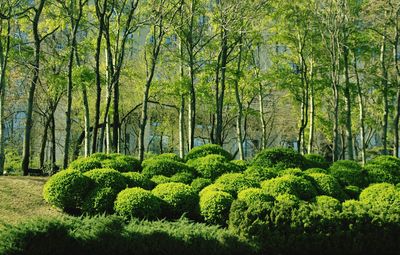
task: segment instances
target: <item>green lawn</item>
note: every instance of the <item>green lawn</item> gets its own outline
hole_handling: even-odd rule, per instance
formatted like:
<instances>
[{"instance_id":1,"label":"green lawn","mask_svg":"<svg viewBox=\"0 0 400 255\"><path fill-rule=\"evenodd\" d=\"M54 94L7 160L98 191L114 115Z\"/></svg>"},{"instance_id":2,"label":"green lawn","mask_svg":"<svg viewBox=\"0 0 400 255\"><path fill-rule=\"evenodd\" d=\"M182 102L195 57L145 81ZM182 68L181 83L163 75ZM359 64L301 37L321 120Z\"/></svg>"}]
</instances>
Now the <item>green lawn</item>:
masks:
<instances>
[{"instance_id":1,"label":"green lawn","mask_svg":"<svg viewBox=\"0 0 400 255\"><path fill-rule=\"evenodd\" d=\"M62 212L48 205L44 200L42 196L42 192L43 186L47 179L47 177L33 177L11 176L0 176L0 229L4 224L11 223L16 223L21 221L27 219L39 216L53 216L62 215Z\"/></svg>"}]
</instances>

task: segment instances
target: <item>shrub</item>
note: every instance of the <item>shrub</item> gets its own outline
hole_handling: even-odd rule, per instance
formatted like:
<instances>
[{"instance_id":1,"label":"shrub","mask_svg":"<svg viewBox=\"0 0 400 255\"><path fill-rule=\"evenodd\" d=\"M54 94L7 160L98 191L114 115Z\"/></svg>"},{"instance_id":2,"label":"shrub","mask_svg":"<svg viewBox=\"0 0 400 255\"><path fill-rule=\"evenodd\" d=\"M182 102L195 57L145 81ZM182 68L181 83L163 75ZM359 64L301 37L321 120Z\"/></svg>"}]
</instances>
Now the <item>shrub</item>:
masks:
<instances>
[{"instance_id":1,"label":"shrub","mask_svg":"<svg viewBox=\"0 0 400 255\"><path fill-rule=\"evenodd\" d=\"M100 187L93 189L86 197L84 203L83 201L82 210L82 211L90 215L102 214L106 213L107 214L112 214L114 211L114 202L116 198L118 193L115 189L108 187Z\"/></svg>"},{"instance_id":2,"label":"shrub","mask_svg":"<svg viewBox=\"0 0 400 255\"><path fill-rule=\"evenodd\" d=\"M92 154L91 153L90 158L95 159L102 161L102 160L111 159L110 154L102 153L97 152L97 153Z\"/></svg>"},{"instance_id":3,"label":"shrub","mask_svg":"<svg viewBox=\"0 0 400 255\"><path fill-rule=\"evenodd\" d=\"M216 224L225 226L227 221L230 208L231 204L233 201L233 197L228 193L220 191L209 191L201 194L200 199L200 213L203 218L207 223L212 224Z\"/></svg>"},{"instance_id":4,"label":"shrub","mask_svg":"<svg viewBox=\"0 0 400 255\"><path fill-rule=\"evenodd\" d=\"M319 173L313 173L308 175L314 180L319 194L321 195L325 195L336 198L336 199L343 200L347 197L343 190L338 181L332 176L327 174Z\"/></svg>"},{"instance_id":5,"label":"shrub","mask_svg":"<svg viewBox=\"0 0 400 255\"><path fill-rule=\"evenodd\" d=\"M73 170L77 170L81 172L86 172L91 170L100 168L102 167L101 160L97 159L99 158L94 158L88 157L90 158L80 158L70 163L69 168Z\"/></svg>"},{"instance_id":6,"label":"shrub","mask_svg":"<svg viewBox=\"0 0 400 255\"><path fill-rule=\"evenodd\" d=\"M21 167L22 161L22 160L21 156L16 149L10 149L6 148L5 151L5 156L4 173L6 175L23 175Z\"/></svg>"},{"instance_id":7,"label":"shrub","mask_svg":"<svg viewBox=\"0 0 400 255\"><path fill-rule=\"evenodd\" d=\"M102 167L105 168L111 168L116 170L120 172L138 172L142 169L141 168L140 162L136 159L132 157L123 155L119 155L111 159L107 159L102 161Z\"/></svg>"},{"instance_id":8,"label":"shrub","mask_svg":"<svg viewBox=\"0 0 400 255\"><path fill-rule=\"evenodd\" d=\"M173 153L162 153L164 154L160 154L152 157L151 159L166 159L175 161L179 162L183 162L183 161L177 154Z\"/></svg>"},{"instance_id":9,"label":"shrub","mask_svg":"<svg viewBox=\"0 0 400 255\"><path fill-rule=\"evenodd\" d=\"M367 178L366 172L362 170L361 166L356 162L348 160L341 160L334 163L333 163L331 167L329 169L329 173L333 176L339 181L342 186L347 186L352 185L360 187L365 187L367 183L366 176Z\"/></svg>"},{"instance_id":10,"label":"shrub","mask_svg":"<svg viewBox=\"0 0 400 255\"><path fill-rule=\"evenodd\" d=\"M230 162L235 165L239 168L241 172L243 172L247 169L248 165L248 162L244 160L231 160Z\"/></svg>"},{"instance_id":11,"label":"shrub","mask_svg":"<svg viewBox=\"0 0 400 255\"><path fill-rule=\"evenodd\" d=\"M244 201L248 203L263 202L272 202L276 199L270 195L269 195L263 190L259 188L247 188L249 189L245 189L239 192L237 197L239 201L240 200Z\"/></svg>"},{"instance_id":12,"label":"shrub","mask_svg":"<svg viewBox=\"0 0 400 255\"><path fill-rule=\"evenodd\" d=\"M204 157L211 154L215 154L223 156L226 160L232 160L232 155L221 147L221 146L214 144L206 144L194 148L191 150L189 152L186 156L186 161L199 158Z\"/></svg>"},{"instance_id":13,"label":"shrub","mask_svg":"<svg viewBox=\"0 0 400 255\"><path fill-rule=\"evenodd\" d=\"M311 182L304 178L292 175L286 175L284 176L275 178L270 180L264 181L261 183L261 187L269 194L275 197L279 195L285 194L289 194L294 195L301 199L307 200L315 197L317 194L316 188L312 184Z\"/></svg>"},{"instance_id":14,"label":"shrub","mask_svg":"<svg viewBox=\"0 0 400 255\"><path fill-rule=\"evenodd\" d=\"M306 175L304 173L301 169L297 168L289 168L284 170L278 171L278 176L291 175L297 176L301 177Z\"/></svg>"},{"instance_id":15,"label":"shrub","mask_svg":"<svg viewBox=\"0 0 400 255\"><path fill-rule=\"evenodd\" d=\"M138 187L149 190L153 188L155 185L155 183L153 182L145 176L143 174L135 172L126 172L128 173L123 173L121 174L125 177L125 181L128 187L130 188L134 187Z\"/></svg>"},{"instance_id":16,"label":"shrub","mask_svg":"<svg viewBox=\"0 0 400 255\"><path fill-rule=\"evenodd\" d=\"M163 175L169 177L170 177L179 172L193 172L193 169L189 167L183 163L167 159L158 160L156 159L151 159L153 160L148 160L143 169L142 173L146 176L151 178L152 177L158 175Z\"/></svg>"},{"instance_id":17,"label":"shrub","mask_svg":"<svg viewBox=\"0 0 400 255\"><path fill-rule=\"evenodd\" d=\"M304 169L306 161L304 157L300 154L296 152L292 149L284 148L274 148L272 149L267 149L263 150L256 155L253 161L253 165L265 167L272 167L277 169L298 168Z\"/></svg>"},{"instance_id":18,"label":"shrub","mask_svg":"<svg viewBox=\"0 0 400 255\"><path fill-rule=\"evenodd\" d=\"M46 201L52 205L62 209L66 212L76 214L74 213L79 213L84 197L87 192L92 186L91 180L80 172L76 170L64 170L54 175L48 180L44 186L43 192L43 196Z\"/></svg>"},{"instance_id":19,"label":"shrub","mask_svg":"<svg viewBox=\"0 0 400 255\"><path fill-rule=\"evenodd\" d=\"M244 175L259 182L277 177L277 172L275 169L266 167L256 166L251 166L245 170Z\"/></svg>"},{"instance_id":20,"label":"shrub","mask_svg":"<svg viewBox=\"0 0 400 255\"><path fill-rule=\"evenodd\" d=\"M160 199L155 196L149 191L137 187L135 188L128 188L124 190L119 193L115 202L114 207L116 213L126 218L133 218L131 217L140 218L153 219L159 217L161 210L161 203Z\"/></svg>"},{"instance_id":21,"label":"shrub","mask_svg":"<svg viewBox=\"0 0 400 255\"><path fill-rule=\"evenodd\" d=\"M210 179L202 178L197 178L192 181L191 186L197 193L201 191L201 190L207 186L212 184L212 181Z\"/></svg>"},{"instance_id":22,"label":"shrub","mask_svg":"<svg viewBox=\"0 0 400 255\"><path fill-rule=\"evenodd\" d=\"M155 196L161 199L166 203L166 211L164 215L168 218L180 218L183 214L187 214L191 217L195 217L197 214L197 210L199 201L199 197L197 193L189 186L185 184L179 183L165 183L157 186L152 192Z\"/></svg>"},{"instance_id":23,"label":"shrub","mask_svg":"<svg viewBox=\"0 0 400 255\"><path fill-rule=\"evenodd\" d=\"M187 165L194 168L201 177L212 179L215 179L225 173L234 172L238 172L240 169L235 165L227 161L223 156L219 155L212 154L204 157L194 159L187 162Z\"/></svg>"},{"instance_id":24,"label":"shrub","mask_svg":"<svg viewBox=\"0 0 400 255\"><path fill-rule=\"evenodd\" d=\"M155 186L159 185L160 184L167 183L171 182L171 178L169 177L168 177L161 175L157 175L153 176L150 180L151 182L155 184Z\"/></svg>"},{"instance_id":25,"label":"shrub","mask_svg":"<svg viewBox=\"0 0 400 255\"><path fill-rule=\"evenodd\" d=\"M377 183L386 182L395 184L400 182L400 159L392 156L378 156L366 164L364 168L367 171L369 183Z\"/></svg>"},{"instance_id":26,"label":"shrub","mask_svg":"<svg viewBox=\"0 0 400 255\"><path fill-rule=\"evenodd\" d=\"M307 174L317 173L328 174L328 171L324 169L320 168L310 168L306 170L305 169L304 173Z\"/></svg>"},{"instance_id":27,"label":"shrub","mask_svg":"<svg viewBox=\"0 0 400 255\"><path fill-rule=\"evenodd\" d=\"M238 192L244 189L251 188L255 188L260 186L258 182L252 179L248 178L243 174L239 173L228 173L219 177L215 182L215 184L224 187L225 190L233 191L234 192L234 196L236 196Z\"/></svg>"},{"instance_id":28,"label":"shrub","mask_svg":"<svg viewBox=\"0 0 400 255\"><path fill-rule=\"evenodd\" d=\"M105 169L97 169L91 170L83 174L86 176L90 178L95 183L97 187L106 188L108 187L114 189L117 193L122 190L126 188L126 184L124 176L119 172L117 170L111 169L107 169L103 168Z\"/></svg>"},{"instance_id":29,"label":"shrub","mask_svg":"<svg viewBox=\"0 0 400 255\"><path fill-rule=\"evenodd\" d=\"M203 193L218 191L220 191L225 192L230 194L231 196L236 197L237 193L232 186L227 186L219 184L214 183L210 185L209 185L202 189L199 193L199 194L201 197Z\"/></svg>"},{"instance_id":30,"label":"shrub","mask_svg":"<svg viewBox=\"0 0 400 255\"><path fill-rule=\"evenodd\" d=\"M361 189L359 187L350 185L344 188L344 191L350 199L358 199L361 192Z\"/></svg>"},{"instance_id":31,"label":"shrub","mask_svg":"<svg viewBox=\"0 0 400 255\"><path fill-rule=\"evenodd\" d=\"M326 161L324 157L318 154L308 154L304 155L304 156L306 160L306 167L307 169L312 168L318 168L325 169L329 168L329 163Z\"/></svg>"},{"instance_id":32,"label":"shrub","mask_svg":"<svg viewBox=\"0 0 400 255\"><path fill-rule=\"evenodd\" d=\"M324 213L328 212L341 212L342 205L340 201L337 199L330 196L323 195L321 196L317 196L315 199L315 205L316 205L318 210L322 210Z\"/></svg>"},{"instance_id":33,"label":"shrub","mask_svg":"<svg viewBox=\"0 0 400 255\"><path fill-rule=\"evenodd\" d=\"M170 177L171 182L177 182L186 184L190 184L195 178L195 174L192 172L179 172Z\"/></svg>"}]
</instances>

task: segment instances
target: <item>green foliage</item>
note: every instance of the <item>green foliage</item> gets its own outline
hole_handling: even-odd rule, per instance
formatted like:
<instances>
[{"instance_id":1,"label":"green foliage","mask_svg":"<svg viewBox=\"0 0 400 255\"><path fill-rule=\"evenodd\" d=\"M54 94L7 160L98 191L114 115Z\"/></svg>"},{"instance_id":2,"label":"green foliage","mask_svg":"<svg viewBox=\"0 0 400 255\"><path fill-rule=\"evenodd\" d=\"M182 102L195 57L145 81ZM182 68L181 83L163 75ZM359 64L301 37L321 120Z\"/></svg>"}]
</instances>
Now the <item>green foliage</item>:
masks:
<instances>
[{"instance_id":1,"label":"green foliage","mask_svg":"<svg viewBox=\"0 0 400 255\"><path fill-rule=\"evenodd\" d=\"M219 185L219 186L223 187L223 189L228 191L232 191L234 196L236 196L239 191L249 188L256 188L260 186L258 182L253 179L249 178L247 178L244 174L238 173L228 173L221 176L215 181L215 185Z\"/></svg>"},{"instance_id":2,"label":"green foliage","mask_svg":"<svg viewBox=\"0 0 400 255\"><path fill-rule=\"evenodd\" d=\"M369 183L375 183L386 182L396 184L400 182L400 159L392 156L378 156L372 160L367 163L364 168L368 175L368 179Z\"/></svg>"},{"instance_id":3,"label":"green foliage","mask_svg":"<svg viewBox=\"0 0 400 255\"><path fill-rule=\"evenodd\" d=\"M325 169L329 168L329 163L326 161L324 157L318 154L308 154L304 155L304 156L306 160L306 167L307 169L312 168L318 168Z\"/></svg>"},{"instance_id":4,"label":"green foliage","mask_svg":"<svg viewBox=\"0 0 400 255\"><path fill-rule=\"evenodd\" d=\"M171 178L169 177L167 177L163 175L156 175L154 176L149 180L156 185L156 186L160 184L167 183L171 182Z\"/></svg>"},{"instance_id":5,"label":"green foliage","mask_svg":"<svg viewBox=\"0 0 400 255\"><path fill-rule=\"evenodd\" d=\"M365 171L363 171L361 166L356 162L348 160L341 160L334 163L333 163L331 167L329 169L329 173L333 176L339 181L342 186L347 186L351 185L361 187L365 187L367 182L367 178L366 180L367 175Z\"/></svg>"},{"instance_id":6,"label":"green foliage","mask_svg":"<svg viewBox=\"0 0 400 255\"><path fill-rule=\"evenodd\" d=\"M5 157L4 174L9 175L22 175L21 165L22 163L22 159L17 150L13 149L8 149L6 150L5 151Z\"/></svg>"},{"instance_id":7,"label":"green foliage","mask_svg":"<svg viewBox=\"0 0 400 255\"><path fill-rule=\"evenodd\" d=\"M317 173L328 174L328 171L324 169L320 168L310 168L306 170L305 169L304 173L307 174Z\"/></svg>"},{"instance_id":8,"label":"green foliage","mask_svg":"<svg viewBox=\"0 0 400 255\"><path fill-rule=\"evenodd\" d=\"M43 196L46 201L51 204L69 213L77 213L81 208L85 194L90 190L93 185L91 179L84 175L80 171L74 170L64 170L54 175L48 180L44 186L43 192Z\"/></svg>"},{"instance_id":9,"label":"green foliage","mask_svg":"<svg viewBox=\"0 0 400 255\"><path fill-rule=\"evenodd\" d=\"M209 179L203 178L199 177L201 178L197 178L192 181L191 186L198 194L203 188L212 184L212 181Z\"/></svg>"},{"instance_id":10,"label":"green foliage","mask_svg":"<svg viewBox=\"0 0 400 255\"><path fill-rule=\"evenodd\" d=\"M220 155L212 154L204 157L201 157L187 161L187 165L194 168L197 172L200 177L211 179L215 179L225 173L237 172L241 170L235 165L227 161L225 157Z\"/></svg>"},{"instance_id":11,"label":"green foliage","mask_svg":"<svg viewBox=\"0 0 400 255\"><path fill-rule=\"evenodd\" d=\"M110 188L114 189L117 193L122 190L126 188L126 184L124 176L119 172L117 170L104 168L102 169L95 169L84 173L84 175L88 177L95 183L97 187L106 188Z\"/></svg>"},{"instance_id":12,"label":"green foliage","mask_svg":"<svg viewBox=\"0 0 400 255\"><path fill-rule=\"evenodd\" d=\"M248 203L253 203L257 201L264 202L272 202L275 200L272 196L267 194L263 189L257 188L249 188L243 190L238 193L237 199L240 200L244 201Z\"/></svg>"},{"instance_id":13,"label":"green foliage","mask_svg":"<svg viewBox=\"0 0 400 255\"><path fill-rule=\"evenodd\" d=\"M349 198L354 199L358 199L361 192L361 189L359 187L350 185L344 188L344 192L346 193Z\"/></svg>"},{"instance_id":14,"label":"green foliage","mask_svg":"<svg viewBox=\"0 0 400 255\"><path fill-rule=\"evenodd\" d=\"M186 184L190 185L192 181L196 178L194 173L192 172L179 172L170 177L171 182L177 182Z\"/></svg>"},{"instance_id":15,"label":"green foliage","mask_svg":"<svg viewBox=\"0 0 400 255\"><path fill-rule=\"evenodd\" d=\"M98 187L92 190L86 197L83 203L82 208L82 212L90 215L103 214L112 214L114 211L114 202L117 196L118 192L114 189L110 187Z\"/></svg>"},{"instance_id":16,"label":"green foliage","mask_svg":"<svg viewBox=\"0 0 400 255\"><path fill-rule=\"evenodd\" d=\"M243 172L244 172L247 168L249 165L249 163L247 161L243 160L231 160L230 162L235 165L239 167L242 173Z\"/></svg>"},{"instance_id":17,"label":"green foliage","mask_svg":"<svg viewBox=\"0 0 400 255\"><path fill-rule=\"evenodd\" d=\"M143 174L135 172L126 172L128 173L123 173L121 174L125 177L125 181L128 187L130 188L134 187L138 187L149 190L153 188L155 185L155 183L153 182L145 176Z\"/></svg>"},{"instance_id":18,"label":"green foliage","mask_svg":"<svg viewBox=\"0 0 400 255\"><path fill-rule=\"evenodd\" d=\"M196 217L197 213L199 201L199 197L195 190L188 185L181 183L166 183L164 184L160 184L151 192L156 196L164 201L166 205L165 211L163 216L172 219L181 217L184 213L191 217Z\"/></svg>"},{"instance_id":19,"label":"green foliage","mask_svg":"<svg viewBox=\"0 0 400 255\"><path fill-rule=\"evenodd\" d=\"M108 159L103 160L102 163L102 167L105 168L111 168L116 170L120 172L139 172L141 169L141 165L139 161L131 156L122 155L118 155Z\"/></svg>"},{"instance_id":20,"label":"green foliage","mask_svg":"<svg viewBox=\"0 0 400 255\"><path fill-rule=\"evenodd\" d=\"M277 174L279 172L275 169L267 167L255 166L251 166L245 170L244 175L255 180L259 182L277 177Z\"/></svg>"},{"instance_id":21,"label":"green foliage","mask_svg":"<svg viewBox=\"0 0 400 255\"><path fill-rule=\"evenodd\" d=\"M214 144L206 144L194 148L191 150L189 152L186 156L186 161L187 161L199 158L204 157L211 154L215 154L223 156L226 160L232 160L232 155L221 147L221 146Z\"/></svg>"},{"instance_id":22,"label":"green foliage","mask_svg":"<svg viewBox=\"0 0 400 255\"><path fill-rule=\"evenodd\" d=\"M318 207L316 208L325 212L340 212L342 207L342 206L341 202L337 199L330 196L323 195L321 196L317 196L315 199L315 205Z\"/></svg>"},{"instance_id":23,"label":"green foliage","mask_svg":"<svg viewBox=\"0 0 400 255\"><path fill-rule=\"evenodd\" d=\"M95 169L101 168L102 166L101 160L98 157L101 155L99 154L92 158L91 157L87 158L80 158L70 163L69 168L73 170L77 170L81 172L86 172Z\"/></svg>"},{"instance_id":24,"label":"green foliage","mask_svg":"<svg viewBox=\"0 0 400 255\"><path fill-rule=\"evenodd\" d=\"M297 168L290 168L286 169L283 170L279 171L278 172L278 176L291 175L297 176L301 177L305 175L303 171L301 169Z\"/></svg>"},{"instance_id":25,"label":"green foliage","mask_svg":"<svg viewBox=\"0 0 400 255\"><path fill-rule=\"evenodd\" d=\"M145 190L141 188L136 187L134 188L128 188L120 192L117 197L114 208L117 214L122 216L126 218L139 218L154 219L160 216L161 210L161 202L159 198L154 195L149 191Z\"/></svg>"},{"instance_id":26,"label":"green foliage","mask_svg":"<svg viewBox=\"0 0 400 255\"><path fill-rule=\"evenodd\" d=\"M151 178L152 177L158 175L163 175L169 177L170 177L177 173L182 172L193 172L192 168L191 168L183 163L168 159L161 159L159 160L155 159L151 159L146 162L146 163L143 168L143 169L142 173L146 176Z\"/></svg>"},{"instance_id":27,"label":"green foliage","mask_svg":"<svg viewBox=\"0 0 400 255\"><path fill-rule=\"evenodd\" d=\"M183 162L183 161L177 154L173 153L162 153L164 154L155 155L147 159L142 162L142 165L145 166L146 162L149 160L155 160L153 159L160 160L171 160L179 162Z\"/></svg>"},{"instance_id":28,"label":"green foliage","mask_svg":"<svg viewBox=\"0 0 400 255\"><path fill-rule=\"evenodd\" d=\"M228 193L221 191L210 191L200 194L200 213L203 218L207 223L212 224L216 224L224 226L226 225L231 204L234 200L232 196Z\"/></svg>"},{"instance_id":29,"label":"green foliage","mask_svg":"<svg viewBox=\"0 0 400 255\"><path fill-rule=\"evenodd\" d=\"M253 161L253 165L265 167L272 167L277 169L281 169L281 170L289 168L299 168L303 169L306 165L306 161L304 157L300 154L296 152L292 149L284 148L273 148L271 149L267 149L263 150L256 155Z\"/></svg>"},{"instance_id":30,"label":"green foliage","mask_svg":"<svg viewBox=\"0 0 400 255\"><path fill-rule=\"evenodd\" d=\"M346 195L343 190L338 181L332 176L327 174L319 173L312 173L308 175L313 179L315 183L317 188L318 194L333 197L340 200L344 200L346 197Z\"/></svg>"},{"instance_id":31,"label":"green foliage","mask_svg":"<svg viewBox=\"0 0 400 255\"><path fill-rule=\"evenodd\" d=\"M308 200L314 198L317 194L317 190L310 181L305 178L292 175L287 175L275 178L262 182L261 185L262 189L267 193L275 197L279 195L288 194L294 195L301 199Z\"/></svg>"}]
</instances>

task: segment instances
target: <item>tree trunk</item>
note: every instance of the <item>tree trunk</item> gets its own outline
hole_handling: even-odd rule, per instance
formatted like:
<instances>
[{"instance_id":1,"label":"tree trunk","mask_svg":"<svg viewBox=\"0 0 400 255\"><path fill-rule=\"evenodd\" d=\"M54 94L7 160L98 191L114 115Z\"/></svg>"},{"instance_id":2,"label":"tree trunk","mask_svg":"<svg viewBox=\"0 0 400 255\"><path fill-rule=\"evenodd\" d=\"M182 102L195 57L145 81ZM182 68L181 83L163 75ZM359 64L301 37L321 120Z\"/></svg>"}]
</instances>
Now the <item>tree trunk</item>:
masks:
<instances>
[{"instance_id":1,"label":"tree trunk","mask_svg":"<svg viewBox=\"0 0 400 255\"><path fill-rule=\"evenodd\" d=\"M45 117L46 119L44 127L42 139L40 152L39 157L39 161L40 169L44 169L45 153L48 137L48 130L51 123L51 118L46 116Z\"/></svg>"},{"instance_id":2,"label":"tree trunk","mask_svg":"<svg viewBox=\"0 0 400 255\"><path fill-rule=\"evenodd\" d=\"M361 155L361 158L363 166L366 162L366 153L365 132L365 126L364 122L365 116L365 109L363 95L359 76L358 72L357 61L356 53L354 51L354 57L353 64L355 72L356 79L357 91L359 110L360 131Z\"/></svg>"},{"instance_id":3,"label":"tree trunk","mask_svg":"<svg viewBox=\"0 0 400 255\"><path fill-rule=\"evenodd\" d=\"M142 104L142 108L140 125L139 142L139 160L142 162L144 158L144 153L145 149L144 145L145 129L146 129L148 114L147 116L148 105L148 101L150 86L151 82L147 82L145 88L143 95Z\"/></svg>"},{"instance_id":4,"label":"tree trunk","mask_svg":"<svg viewBox=\"0 0 400 255\"><path fill-rule=\"evenodd\" d=\"M25 129L23 149L22 169L24 176L28 175L29 166L30 160L30 156L31 134L33 123L33 106L35 94L36 86L38 82L39 78L40 57L41 41L38 28L39 24L39 19L41 15L45 2L45 0L40 0L39 5L37 9L35 9L35 15L32 24L34 39L34 44L35 46L33 68L33 75L32 80L29 91L28 98L26 117Z\"/></svg>"},{"instance_id":5,"label":"tree trunk","mask_svg":"<svg viewBox=\"0 0 400 255\"><path fill-rule=\"evenodd\" d=\"M240 46L238 60L237 66L236 75L234 83L235 95L236 103L238 108L238 112L236 122L236 126L237 144L239 152L239 159L243 161L245 157L243 147L242 123L243 111L243 105L241 101L239 88L240 74L241 70L242 52L242 46Z\"/></svg>"},{"instance_id":6,"label":"tree trunk","mask_svg":"<svg viewBox=\"0 0 400 255\"><path fill-rule=\"evenodd\" d=\"M267 129L264 110L264 102L263 87L261 83L259 83L259 111L261 127L262 131L261 146L262 149L266 149L267 147Z\"/></svg>"},{"instance_id":7,"label":"tree trunk","mask_svg":"<svg viewBox=\"0 0 400 255\"><path fill-rule=\"evenodd\" d=\"M51 173L53 174L57 171L56 166L56 139L55 128L55 124L54 111L52 111L51 114L50 118L51 122L50 126L51 130L51 149L50 151L51 155L50 160L51 158ZM54 108L53 110L55 110Z\"/></svg>"},{"instance_id":8,"label":"tree trunk","mask_svg":"<svg viewBox=\"0 0 400 255\"><path fill-rule=\"evenodd\" d=\"M397 103L397 109L394 124L395 139L394 144L394 155L395 157L399 157L399 145L400 147L399 140L399 131L400 109L400 83L399 79L400 75L400 66L398 57L399 55L399 51L398 49L400 41L400 35L398 21L399 23L398 19L396 22L397 22L395 26L395 38L393 46L393 57L396 71L395 73L395 77L394 81L397 88L397 93L396 97Z\"/></svg>"},{"instance_id":9,"label":"tree trunk","mask_svg":"<svg viewBox=\"0 0 400 255\"><path fill-rule=\"evenodd\" d=\"M347 151L347 158L350 160L354 160L354 153L353 149L354 147L353 143L352 126L352 116L351 112L352 108L351 101L350 85L349 66L349 62L348 58L349 54L349 50L347 46L344 46L343 49L344 64L345 72L345 86L344 93L346 109L346 129Z\"/></svg>"},{"instance_id":10,"label":"tree trunk","mask_svg":"<svg viewBox=\"0 0 400 255\"><path fill-rule=\"evenodd\" d=\"M314 85L312 81L310 85L311 86L310 91L310 112L309 116L310 122L309 130L309 134L308 149L307 150L309 154L313 153L314 136L315 128L315 104Z\"/></svg>"},{"instance_id":11,"label":"tree trunk","mask_svg":"<svg viewBox=\"0 0 400 255\"><path fill-rule=\"evenodd\" d=\"M382 35L382 42L380 52L380 53L381 75L382 79L381 78L382 92L384 107L383 111L382 130L382 138L383 154L386 155L387 153L387 141L388 125L389 105L388 92L389 94L388 81L388 74L386 64L386 39L387 41L386 35Z\"/></svg>"},{"instance_id":12,"label":"tree trunk","mask_svg":"<svg viewBox=\"0 0 400 255\"><path fill-rule=\"evenodd\" d=\"M84 126L85 138L84 153L85 157L88 157L90 154L90 112L88 100L86 87L84 87L82 91L83 102L84 106Z\"/></svg>"}]
</instances>

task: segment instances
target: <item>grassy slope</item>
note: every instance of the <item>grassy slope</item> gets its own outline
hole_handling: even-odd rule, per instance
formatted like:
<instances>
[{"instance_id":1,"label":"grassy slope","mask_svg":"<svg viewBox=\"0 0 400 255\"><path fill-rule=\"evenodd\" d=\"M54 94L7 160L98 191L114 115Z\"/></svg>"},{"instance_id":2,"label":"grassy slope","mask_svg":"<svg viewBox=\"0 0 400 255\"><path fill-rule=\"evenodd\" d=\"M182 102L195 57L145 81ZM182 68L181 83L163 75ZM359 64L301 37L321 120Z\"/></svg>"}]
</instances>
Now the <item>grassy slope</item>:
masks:
<instances>
[{"instance_id":1,"label":"grassy slope","mask_svg":"<svg viewBox=\"0 0 400 255\"><path fill-rule=\"evenodd\" d=\"M42 192L43 186L47 179L43 177L31 177L9 176L0 176L0 229L3 224L12 223L16 223L20 221L38 216L53 216L62 215L62 213L56 209L48 205L42 198Z\"/></svg>"}]
</instances>

